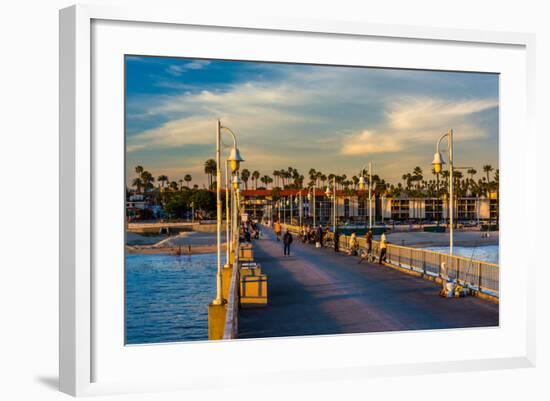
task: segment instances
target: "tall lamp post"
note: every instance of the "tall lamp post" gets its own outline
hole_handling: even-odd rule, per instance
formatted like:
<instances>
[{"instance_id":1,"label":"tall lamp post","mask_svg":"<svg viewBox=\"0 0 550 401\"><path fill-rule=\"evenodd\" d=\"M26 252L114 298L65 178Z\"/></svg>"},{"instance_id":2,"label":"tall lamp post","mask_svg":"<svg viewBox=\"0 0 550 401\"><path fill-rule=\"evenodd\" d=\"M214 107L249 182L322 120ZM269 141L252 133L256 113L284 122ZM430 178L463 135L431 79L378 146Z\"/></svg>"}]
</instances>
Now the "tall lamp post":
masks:
<instances>
[{"instance_id":1,"label":"tall lamp post","mask_svg":"<svg viewBox=\"0 0 550 401\"><path fill-rule=\"evenodd\" d=\"M311 192L308 191L308 196L307 194L308 202L308 214L311 213L311 206L313 202L313 227L316 227L316 201L315 197L316 187L315 183L311 189Z\"/></svg>"},{"instance_id":2,"label":"tall lamp post","mask_svg":"<svg viewBox=\"0 0 550 401\"><path fill-rule=\"evenodd\" d=\"M300 187L300 189L297 200L298 201L299 209L299 224L301 228L303 224L303 203L302 194L302 190Z\"/></svg>"},{"instance_id":3,"label":"tall lamp post","mask_svg":"<svg viewBox=\"0 0 550 401\"><path fill-rule=\"evenodd\" d=\"M233 141L233 147L230 152L228 160L230 164L231 172L235 173L239 170L240 162L245 161L241 156L237 144L237 140L235 135L232 130L227 127L222 126L220 120L217 120L216 139L216 189L217 223L217 287L216 298L211 302L215 305L220 305L223 303L222 294L222 276L221 253L221 236L222 214L221 187L221 169L220 165L221 159L221 134L224 129L228 131L232 135Z\"/></svg>"},{"instance_id":4,"label":"tall lamp post","mask_svg":"<svg viewBox=\"0 0 550 401\"><path fill-rule=\"evenodd\" d=\"M453 174L454 170L453 161L453 130L449 128L449 131L440 137L437 143L436 150L432 164L437 175L441 172L443 163L445 164L440 152L440 144L443 139L447 137L449 160L449 210L450 232L449 254L453 256L453 241L454 219L454 183Z\"/></svg>"},{"instance_id":5,"label":"tall lamp post","mask_svg":"<svg viewBox=\"0 0 550 401\"><path fill-rule=\"evenodd\" d=\"M368 170L369 178L368 182L369 210L369 230L372 229L373 222L372 213L372 164L370 161L368 164ZM365 183L364 172L366 166L367 168L366 164L361 170L361 175L359 181L359 186L360 190L364 190Z\"/></svg>"},{"instance_id":6,"label":"tall lamp post","mask_svg":"<svg viewBox=\"0 0 550 401\"><path fill-rule=\"evenodd\" d=\"M331 192L330 188L327 184L327 188L325 193L329 200L332 195L333 205L333 223L332 221L333 227L333 232L336 232L337 212L337 206L336 185L336 178L333 178L333 192Z\"/></svg>"}]
</instances>

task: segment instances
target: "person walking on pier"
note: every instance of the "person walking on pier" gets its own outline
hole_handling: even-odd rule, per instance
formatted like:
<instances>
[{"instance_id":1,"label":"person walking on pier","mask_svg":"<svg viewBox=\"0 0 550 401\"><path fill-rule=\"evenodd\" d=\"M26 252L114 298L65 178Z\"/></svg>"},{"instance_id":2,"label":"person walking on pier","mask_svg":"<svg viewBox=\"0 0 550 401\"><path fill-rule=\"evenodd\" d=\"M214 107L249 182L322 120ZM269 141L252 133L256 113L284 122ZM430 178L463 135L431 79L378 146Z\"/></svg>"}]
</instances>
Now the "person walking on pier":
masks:
<instances>
[{"instance_id":1,"label":"person walking on pier","mask_svg":"<svg viewBox=\"0 0 550 401\"><path fill-rule=\"evenodd\" d=\"M320 224L316 232L316 248L321 248L323 245L323 234L324 234L322 225Z\"/></svg>"},{"instance_id":2,"label":"person walking on pier","mask_svg":"<svg viewBox=\"0 0 550 401\"><path fill-rule=\"evenodd\" d=\"M334 233L333 240L334 238L334 250L337 254L339 251L339 238L340 236L337 230Z\"/></svg>"},{"instance_id":3,"label":"person walking on pier","mask_svg":"<svg viewBox=\"0 0 550 401\"><path fill-rule=\"evenodd\" d=\"M274 225L274 229L276 236L277 241L280 241L280 238L282 229L281 225L279 221L276 221Z\"/></svg>"},{"instance_id":4,"label":"person walking on pier","mask_svg":"<svg viewBox=\"0 0 550 401\"><path fill-rule=\"evenodd\" d=\"M380 251L379 264L382 264L383 260L385 262L386 260L387 246L385 233L382 233L380 240Z\"/></svg>"},{"instance_id":5,"label":"person walking on pier","mask_svg":"<svg viewBox=\"0 0 550 401\"><path fill-rule=\"evenodd\" d=\"M284 251L284 255L287 256L287 255L290 256L290 246L293 240L292 234L287 230L284 235L283 237Z\"/></svg>"}]
</instances>

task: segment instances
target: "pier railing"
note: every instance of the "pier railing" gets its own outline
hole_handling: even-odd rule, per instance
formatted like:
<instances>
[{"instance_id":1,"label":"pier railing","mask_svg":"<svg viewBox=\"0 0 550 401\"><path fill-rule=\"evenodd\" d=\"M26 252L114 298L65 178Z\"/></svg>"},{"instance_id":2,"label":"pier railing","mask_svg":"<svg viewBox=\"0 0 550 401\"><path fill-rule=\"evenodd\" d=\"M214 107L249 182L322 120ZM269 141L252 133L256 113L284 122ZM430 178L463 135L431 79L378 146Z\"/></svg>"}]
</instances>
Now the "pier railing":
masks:
<instances>
[{"instance_id":1,"label":"pier railing","mask_svg":"<svg viewBox=\"0 0 550 401\"><path fill-rule=\"evenodd\" d=\"M499 298L499 265L455 255L451 256L447 254L424 249L401 246L388 243L386 253L386 262L394 266L414 271L430 277L441 278L456 282L475 291L481 292ZM351 236L339 235L339 248L348 251L351 247ZM380 256L380 245L379 241L372 240L372 254L377 260ZM357 237L360 250L366 251L366 239L362 237ZM297 235L300 231L300 227L291 225L283 225ZM330 231L325 238L332 239L333 235ZM441 270L444 263L445 269Z\"/></svg>"},{"instance_id":2,"label":"pier railing","mask_svg":"<svg viewBox=\"0 0 550 401\"><path fill-rule=\"evenodd\" d=\"M239 242L237 239L234 243L232 252L234 258L234 262L232 266L231 279L228 294L226 309L226 313L223 336L223 339L232 339L237 338L238 330L238 318L239 296L239 251L235 251L239 249Z\"/></svg>"}]
</instances>

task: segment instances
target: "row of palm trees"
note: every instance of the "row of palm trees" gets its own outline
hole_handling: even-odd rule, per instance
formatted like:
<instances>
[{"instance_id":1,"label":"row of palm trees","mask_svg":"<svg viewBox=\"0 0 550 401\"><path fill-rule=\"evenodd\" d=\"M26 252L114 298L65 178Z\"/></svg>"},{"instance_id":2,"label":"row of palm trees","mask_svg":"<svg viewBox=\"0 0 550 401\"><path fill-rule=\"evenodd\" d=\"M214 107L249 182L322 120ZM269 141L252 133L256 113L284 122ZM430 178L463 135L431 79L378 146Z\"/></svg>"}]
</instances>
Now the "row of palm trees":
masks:
<instances>
[{"instance_id":1,"label":"row of palm trees","mask_svg":"<svg viewBox=\"0 0 550 401\"><path fill-rule=\"evenodd\" d=\"M412 171L402 175L403 183L392 184L388 183L377 174L372 175L373 186L376 193L383 193L389 196L396 197L400 196L431 197L441 196L448 193L449 171L443 171L438 175L432 168L433 179L426 179L422 167L416 166ZM257 170L251 171L245 168L241 172L241 178L245 189L295 189L304 188L305 177L295 168L291 166L285 169L274 170L271 175L263 175ZM476 180L477 169L469 168L465 173L469 176L464 176L463 172L459 170L454 171L455 190L458 196L478 196L487 195L491 191L498 190L499 170L494 168L490 165L484 165L482 169L486 176ZM345 174L340 175L331 173L327 174L312 168L308 171L309 180L306 186L310 187L314 186L321 188L335 182L337 190L342 190L351 194L356 193L359 188L360 176L363 175L368 183L368 171L360 171L358 175L349 177ZM215 161L210 159L205 164L205 171L209 176L209 186L213 183L212 177L216 170ZM258 180L264 185L258 187ZM492 181L490 174L494 172Z\"/></svg>"},{"instance_id":2,"label":"row of palm trees","mask_svg":"<svg viewBox=\"0 0 550 401\"><path fill-rule=\"evenodd\" d=\"M357 193L359 188L360 176L363 175L368 184L368 175L366 171L360 171L358 175L349 177L345 174L340 175L331 173L327 174L312 168L308 172L309 181L304 185L305 177L294 166L283 169L273 170L272 175L262 174L257 170L242 169L240 175L246 189L297 189L314 187L322 188L335 182L336 188L350 194ZM435 197L447 194L449 183L449 171L442 171L439 175L432 169L433 179L428 179L421 168L417 165L413 170L402 175L403 183L392 184L388 183L377 174L372 175L372 182L375 192L385 194L391 197L407 196L412 197ZM499 179L499 170L494 168L490 165L485 165L481 167L485 176L476 179L477 170L473 168L466 170L466 177L461 170L455 170L454 175L455 192L459 196L478 196L487 195L492 191L498 191ZM154 176L139 165L134 168L137 176L132 183L138 193L153 190L155 181ZM166 175L160 175L157 179L160 188L176 191L191 187L192 178L191 174L186 174L183 179L177 181L170 181ZM207 159L204 164L204 170L208 180L208 188L212 189L215 185L216 163L214 159ZM262 185L258 186L258 180ZM185 188L183 182L187 183ZM198 185L194 185L195 190Z\"/></svg>"},{"instance_id":3,"label":"row of palm trees","mask_svg":"<svg viewBox=\"0 0 550 401\"><path fill-rule=\"evenodd\" d=\"M149 192L155 188L154 186L155 178L150 172L144 169L142 165L138 165L133 169L137 175L132 181L132 187L135 187L137 193ZM170 181L168 176L164 175L159 175L156 180L159 188L175 191L181 190L184 188L183 181L189 189L193 178L190 174L186 174L183 179L177 181ZM198 187L196 184L194 187Z\"/></svg>"}]
</instances>

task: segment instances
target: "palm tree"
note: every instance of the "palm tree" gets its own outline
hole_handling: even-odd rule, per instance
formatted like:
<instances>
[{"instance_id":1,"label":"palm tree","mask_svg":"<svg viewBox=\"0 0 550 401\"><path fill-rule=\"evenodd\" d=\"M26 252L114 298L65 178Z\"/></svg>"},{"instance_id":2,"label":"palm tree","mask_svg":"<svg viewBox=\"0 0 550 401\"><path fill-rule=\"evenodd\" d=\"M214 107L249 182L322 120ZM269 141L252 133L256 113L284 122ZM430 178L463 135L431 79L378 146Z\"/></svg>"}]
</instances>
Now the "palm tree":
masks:
<instances>
[{"instance_id":1,"label":"palm tree","mask_svg":"<svg viewBox=\"0 0 550 401\"><path fill-rule=\"evenodd\" d=\"M473 168L471 168L467 170L467 174L468 174L472 177L469 177L473 180L474 179L474 175L478 172Z\"/></svg>"},{"instance_id":2,"label":"palm tree","mask_svg":"<svg viewBox=\"0 0 550 401\"><path fill-rule=\"evenodd\" d=\"M143 174L144 169L141 165L137 165L135 168L135 172L141 177L142 172Z\"/></svg>"},{"instance_id":3,"label":"palm tree","mask_svg":"<svg viewBox=\"0 0 550 401\"><path fill-rule=\"evenodd\" d=\"M317 171L313 168L311 168L308 173L310 180L316 184L317 184L316 179L317 181Z\"/></svg>"},{"instance_id":4,"label":"palm tree","mask_svg":"<svg viewBox=\"0 0 550 401\"><path fill-rule=\"evenodd\" d=\"M191 180L192 182L192 176L190 174L186 174L184 177L185 183L186 181L188 188L190 185Z\"/></svg>"},{"instance_id":5,"label":"palm tree","mask_svg":"<svg viewBox=\"0 0 550 401\"><path fill-rule=\"evenodd\" d=\"M258 180L260 176L260 172L256 170L254 171L253 171L251 176L252 178L255 182L255 189L257 189L257 180Z\"/></svg>"},{"instance_id":6,"label":"palm tree","mask_svg":"<svg viewBox=\"0 0 550 401\"><path fill-rule=\"evenodd\" d=\"M323 188L324 187L327 179L327 176L325 174L321 174L320 179L322 183Z\"/></svg>"},{"instance_id":7,"label":"palm tree","mask_svg":"<svg viewBox=\"0 0 550 401\"><path fill-rule=\"evenodd\" d=\"M417 191L421 189L420 188L419 182L422 181L423 177L423 173L421 168L418 166L413 169L412 179L417 182Z\"/></svg>"},{"instance_id":8,"label":"palm tree","mask_svg":"<svg viewBox=\"0 0 550 401\"><path fill-rule=\"evenodd\" d=\"M132 186L136 187L137 194L138 193L140 193L140 190L143 186L143 182L140 177L135 177L132 182Z\"/></svg>"},{"instance_id":9,"label":"palm tree","mask_svg":"<svg viewBox=\"0 0 550 401\"><path fill-rule=\"evenodd\" d=\"M493 172L493 167L490 165L485 165L483 166L483 170L486 174L487 180L488 185L490 182L490 178L489 174L492 170Z\"/></svg>"},{"instance_id":10,"label":"palm tree","mask_svg":"<svg viewBox=\"0 0 550 401\"><path fill-rule=\"evenodd\" d=\"M169 185L169 188L173 191L177 191L178 189L178 183L175 181L171 181Z\"/></svg>"},{"instance_id":11,"label":"palm tree","mask_svg":"<svg viewBox=\"0 0 550 401\"><path fill-rule=\"evenodd\" d=\"M270 179L270 177L266 175L262 176L260 180L264 185L267 190L267 188L268 184Z\"/></svg>"},{"instance_id":12,"label":"palm tree","mask_svg":"<svg viewBox=\"0 0 550 401\"><path fill-rule=\"evenodd\" d=\"M143 171L141 174L141 179L143 183L144 191L145 191L149 190L153 188L153 183L155 180L151 173L147 171Z\"/></svg>"},{"instance_id":13,"label":"palm tree","mask_svg":"<svg viewBox=\"0 0 550 401\"><path fill-rule=\"evenodd\" d=\"M178 181L179 185L179 189L182 190L183 188L183 180L181 179Z\"/></svg>"},{"instance_id":14,"label":"palm tree","mask_svg":"<svg viewBox=\"0 0 550 401\"><path fill-rule=\"evenodd\" d=\"M278 170L274 170L273 173L274 178L275 176L275 186L279 186L279 182L277 181L279 181L280 173Z\"/></svg>"},{"instance_id":15,"label":"palm tree","mask_svg":"<svg viewBox=\"0 0 550 401\"><path fill-rule=\"evenodd\" d=\"M161 183L161 185L164 189L165 182L166 184L169 180L167 176L165 175L161 175L157 177L157 182Z\"/></svg>"},{"instance_id":16,"label":"palm tree","mask_svg":"<svg viewBox=\"0 0 550 401\"><path fill-rule=\"evenodd\" d=\"M248 189L248 182L250 175L250 171L247 169L243 169L241 172L241 178L244 183L245 187L245 189Z\"/></svg>"},{"instance_id":17,"label":"palm tree","mask_svg":"<svg viewBox=\"0 0 550 401\"><path fill-rule=\"evenodd\" d=\"M204 167L204 172L207 174L208 178L208 186L209 190L212 186L213 180L213 175L216 174L217 170L217 165L215 160L213 159L209 159L205 162Z\"/></svg>"}]
</instances>

